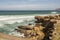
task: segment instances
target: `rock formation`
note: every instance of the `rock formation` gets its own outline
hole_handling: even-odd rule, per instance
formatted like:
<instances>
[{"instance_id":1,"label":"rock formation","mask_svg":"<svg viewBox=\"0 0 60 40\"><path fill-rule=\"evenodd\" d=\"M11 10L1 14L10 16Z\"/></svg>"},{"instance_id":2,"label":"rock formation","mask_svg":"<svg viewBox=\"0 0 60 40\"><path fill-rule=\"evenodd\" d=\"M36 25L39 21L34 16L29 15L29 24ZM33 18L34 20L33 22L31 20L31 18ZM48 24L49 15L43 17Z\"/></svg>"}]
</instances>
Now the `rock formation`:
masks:
<instances>
[{"instance_id":1,"label":"rock formation","mask_svg":"<svg viewBox=\"0 0 60 40\"><path fill-rule=\"evenodd\" d=\"M60 11L60 8L55 9L59 11Z\"/></svg>"},{"instance_id":2,"label":"rock formation","mask_svg":"<svg viewBox=\"0 0 60 40\"><path fill-rule=\"evenodd\" d=\"M35 22L34 26L29 25L27 26L19 26L18 29L15 30L19 31L17 32L24 33L24 36L27 38L31 38L32 40L53 40L54 38L52 37L54 36L53 33L55 29L55 23L56 25L58 21L56 20L60 20L60 15L52 15L54 16L50 15L48 16L35 16L36 21ZM53 39L52 39L52 38L53 38Z\"/></svg>"},{"instance_id":3,"label":"rock formation","mask_svg":"<svg viewBox=\"0 0 60 40\"><path fill-rule=\"evenodd\" d=\"M14 30L18 30L16 31L24 34L24 37L12 37L12 36L0 33L0 40L5 40L3 39L8 40L60 40L60 15L55 15L51 16L53 15L50 15L46 16L35 16L36 22L35 20L33 27L32 24L31 24L24 26L26 25L18 26L17 29Z\"/></svg>"}]
</instances>

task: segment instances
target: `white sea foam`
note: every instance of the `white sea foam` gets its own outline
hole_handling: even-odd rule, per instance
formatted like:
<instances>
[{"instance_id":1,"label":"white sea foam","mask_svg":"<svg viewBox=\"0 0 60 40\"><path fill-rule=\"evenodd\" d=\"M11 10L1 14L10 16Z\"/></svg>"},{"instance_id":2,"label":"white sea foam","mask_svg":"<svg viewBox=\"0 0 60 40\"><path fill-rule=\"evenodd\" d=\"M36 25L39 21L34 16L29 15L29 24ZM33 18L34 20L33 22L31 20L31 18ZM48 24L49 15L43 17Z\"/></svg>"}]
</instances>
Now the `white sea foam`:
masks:
<instances>
[{"instance_id":1,"label":"white sea foam","mask_svg":"<svg viewBox=\"0 0 60 40\"><path fill-rule=\"evenodd\" d=\"M18 15L12 16L14 15L10 16L0 16L0 24L2 22L6 23L10 23L11 24L15 22L22 22L27 19L27 20L30 19L31 19L35 16L22 16Z\"/></svg>"},{"instance_id":2,"label":"white sea foam","mask_svg":"<svg viewBox=\"0 0 60 40\"><path fill-rule=\"evenodd\" d=\"M12 24L16 22L20 23L25 21L29 21L34 19L34 16L36 16L40 14L36 14L34 15L0 15L0 26L4 25L5 24ZM40 16L45 16L49 14L44 14L46 15L41 14Z\"/></svg>"},{"instance_id":3,"label":"white sea foam","mask_svg":"<svg viewBox=\"0 0 60 40\"><path fill-rule=\"evenodd\" d=\"M12 32L8 34L11 35L19 37L24 37L24 34L22 34L16 31Z\"/></svg>"},{"instance_id":4,"label":"white sea foam","mask_svg":"<svg viewBox=\"0 0 60 40\"><path fill-rule=\"evenodd\" d=\"M52 12L50 13L56 14L58 12Z\"/></svg>"},{"instance_id":5,"label":"white sea foam","mask_svg":"<svg viewBox=\"0 0 60 40\"><path fill-rule=\"evenodd\" d=\"M15 22L22 23L23 22L24 23L25 21L31 21L31 20L34 20L34 16L37 16L37 15L0 15L0 28L3 28L2 30L4 29L6 32L9 32L9 35L14 35L14 36L23 36L23 34L21 35L18 33L17 32L10 32L13 31L16 27L15 27L16 24L14 24ZM8 26L4 24L11 24L11 25ZM46 15L40 15L40 16L46 16ZM26 24L26 23L25 23ZM12 24L13 24L13 25ZM20 25L20 24L19 24ZM8 30L8 31L7 31Z\"/></svg>"}]
</instances>

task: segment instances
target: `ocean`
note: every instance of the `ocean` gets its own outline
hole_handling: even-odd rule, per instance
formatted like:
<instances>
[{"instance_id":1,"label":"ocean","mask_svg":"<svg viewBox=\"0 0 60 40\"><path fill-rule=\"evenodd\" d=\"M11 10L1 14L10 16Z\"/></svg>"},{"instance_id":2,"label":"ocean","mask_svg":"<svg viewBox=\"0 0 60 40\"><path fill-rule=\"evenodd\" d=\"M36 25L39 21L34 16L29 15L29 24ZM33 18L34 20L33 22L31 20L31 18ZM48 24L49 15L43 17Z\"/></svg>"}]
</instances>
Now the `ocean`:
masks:
<instances>
[{"instance_id":1,"label":"ocean","mask_svg":"<svg viewBox=\"0 0 60 40\"><path fill-rule=\"evenodd\" d=\"M38 15L42 15L43 16L53 14L60 14L60 11L51 10L47 11L48 10L44 11L0 11L0 32L11 35L18 36L23 36L21 35L17 32L16 32L15 28L16 30L17 26L26 25L30 24L29 23L33 24L35 20L34 17Z\"/></svg>"}]
</instances>

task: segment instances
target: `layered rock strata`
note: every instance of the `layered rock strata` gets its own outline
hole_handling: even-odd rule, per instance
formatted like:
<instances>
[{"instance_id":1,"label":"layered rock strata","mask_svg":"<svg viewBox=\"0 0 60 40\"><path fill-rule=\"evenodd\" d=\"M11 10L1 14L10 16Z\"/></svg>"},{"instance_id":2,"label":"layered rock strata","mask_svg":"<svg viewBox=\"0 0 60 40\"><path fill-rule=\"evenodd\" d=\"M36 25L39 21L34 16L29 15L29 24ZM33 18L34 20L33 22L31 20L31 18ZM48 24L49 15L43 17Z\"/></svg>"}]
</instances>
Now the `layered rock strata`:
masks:
<instances>
[{"instance_id":1,"label":"layered rock strata","mask_svg":"<svg viewBox=\"0 0 60 40\"><path fill-rule=\"evenodd\" d=\"M57 23L58 21L56 20L60 20L60 15L52 15L54 16L50 15L48 16L35 16L36 21L35 22L34 26L30 25L26 26L21 27L23 26L18 26L18 29L15 30L19 31L17 32L24 33L24 36L27 38L31 38L33 40L54 40L54 34L53 34L56 29L55 30L55 25L57 25ZM56 26L56 27L57 27L58 26Z\"/></svg>"},{"instance_id":2,"label":"layered rock strata","mask_svg":"<svg viewBox=\"0 0 60 40\"><path fill-rule=\"evenodd\" d=\"M60 15L52 15L54 16L51 15L47 16L35 16L35 20L36 19L34 23L34 25L30 24L26 26L24 25L16 27L18 28L14 30L18 30L16 31L19 32L25 35L23 36L25 37L16 37L5 34L0 33L0 40L60 40Z\"/></svg>"}]
</instances>

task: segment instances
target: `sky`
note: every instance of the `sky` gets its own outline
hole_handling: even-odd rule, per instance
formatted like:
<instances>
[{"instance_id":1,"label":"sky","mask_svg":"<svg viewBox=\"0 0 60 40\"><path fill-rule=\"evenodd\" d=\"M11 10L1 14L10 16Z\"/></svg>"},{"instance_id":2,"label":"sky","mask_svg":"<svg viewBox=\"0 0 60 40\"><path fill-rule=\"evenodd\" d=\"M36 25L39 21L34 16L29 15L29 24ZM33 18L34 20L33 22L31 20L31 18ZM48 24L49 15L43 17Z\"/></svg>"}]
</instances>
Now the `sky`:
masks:
<instances>
[{"instance_id":1,"label":"sky","mask_svg":"<svg viewBox=\"0 0 60 40\"><path fill-rule=\"evenodd\" d=\"M0 0L0 10L53 10L57 8L60 8L60 0Z\"/></svg>"}]
</instances>

